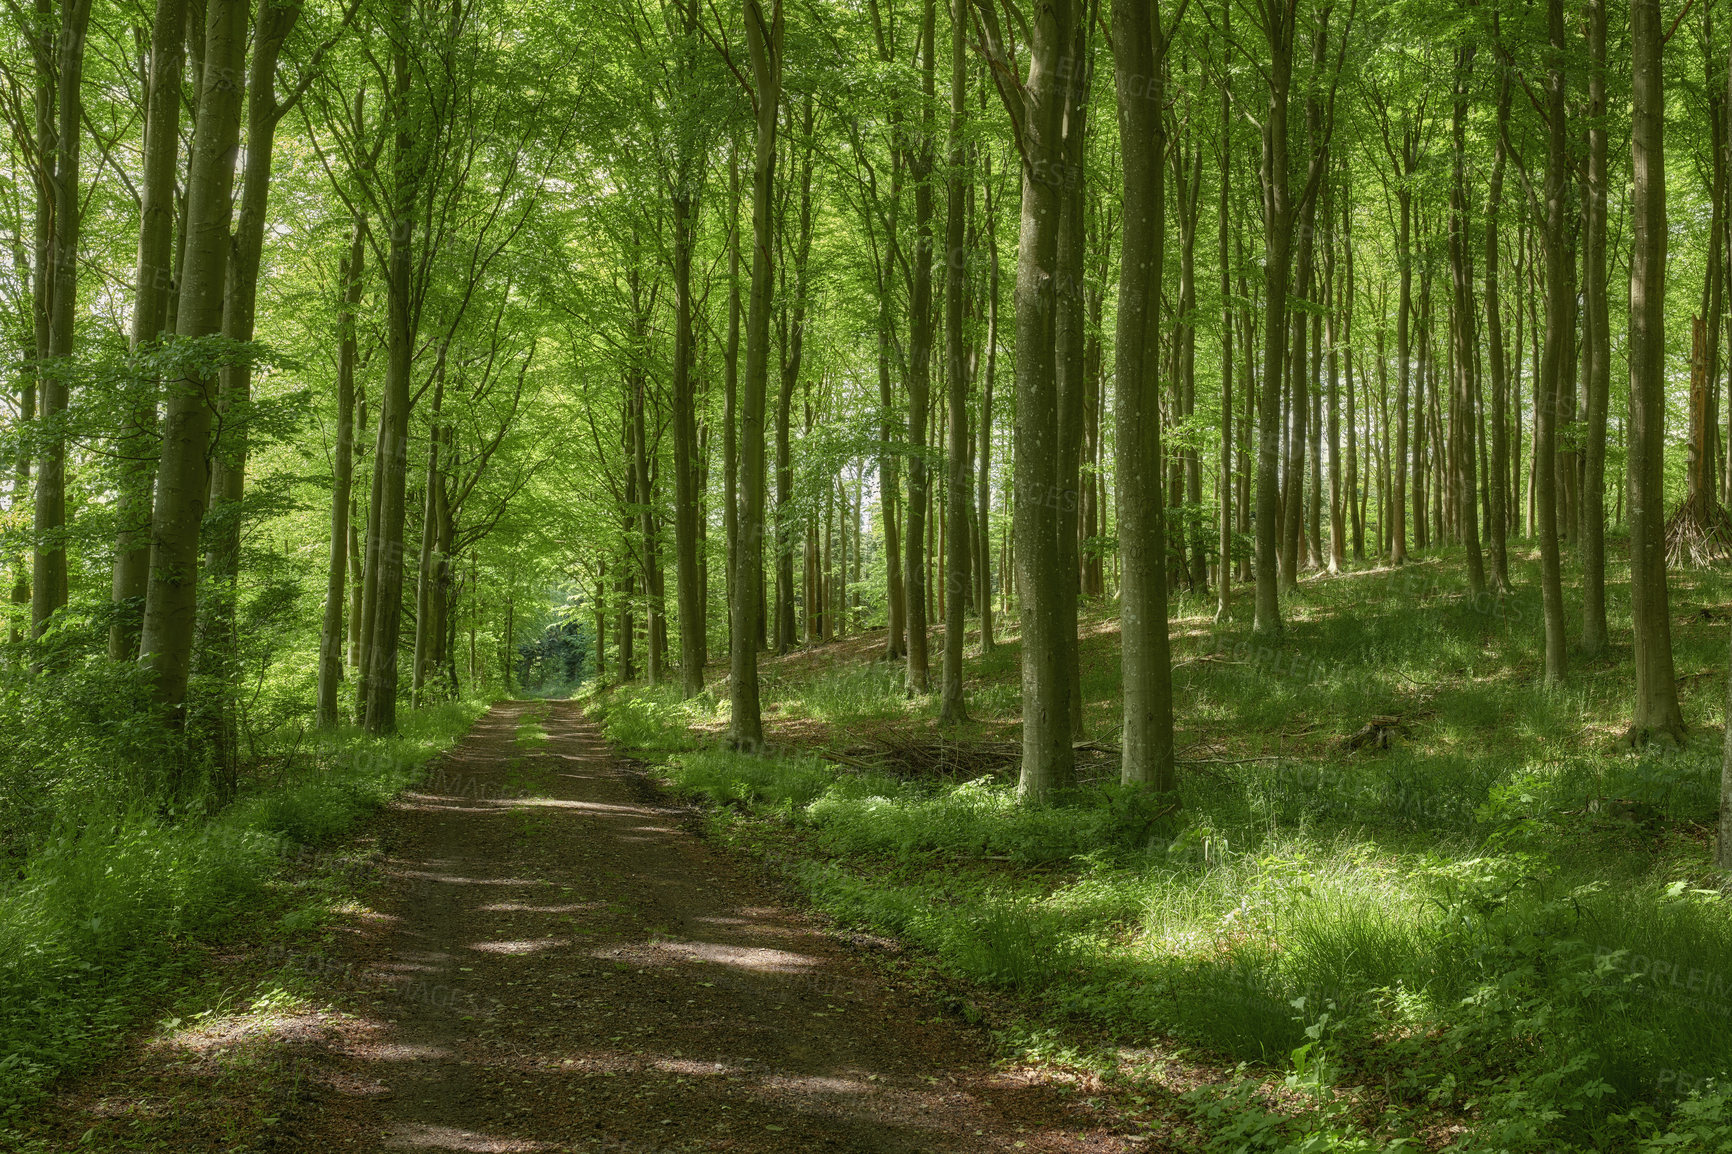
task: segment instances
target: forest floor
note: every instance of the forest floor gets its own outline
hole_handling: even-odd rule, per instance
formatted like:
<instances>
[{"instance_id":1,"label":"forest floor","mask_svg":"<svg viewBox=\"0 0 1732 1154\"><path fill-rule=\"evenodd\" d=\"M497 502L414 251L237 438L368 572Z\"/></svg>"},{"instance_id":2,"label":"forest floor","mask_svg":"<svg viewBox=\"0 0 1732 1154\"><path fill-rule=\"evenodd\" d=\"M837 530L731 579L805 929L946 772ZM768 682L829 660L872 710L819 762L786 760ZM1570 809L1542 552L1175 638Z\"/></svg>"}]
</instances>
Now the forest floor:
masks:
<instances>
[{"instance_id":1,"label":"forest floor","mask_svg":"<svg viewBox=\"0 0 1732 1154\"><path fill-rule=\"evenodd\" d=\"M889 939L825 932L748 863L696 837L693 812L668 802L641 774L611 756L597 729L569 702L510 702L494 707L424 784L401 795L365 836L366 877L343 874L334 911L314 945L243 949L218 960L187 1017L167 1017L103 1070L63 1088L26 1128L26 1150L755 1151L1114 1151L1150 1149L1147 1135L1128 1137L1100 1097L1084 1099L1061 1073L996 1063L984 1031L960 1021Z\"/></svg>"},{"instance_id":2,"label":"forest floor","mask_svg":"<svg viewBox=\"0 0 1732 1154\"><path fill-rule=\"evenodd\" d=\"M760 661L767 756L730 752L724 669L705 696L682 701L675 685L586 686L580 696L612 745L705 812L710 841L756 856L840 926L893 939L930 966L969 1019L989 1022L1002 1059L1083 1076L1089 1094L1123 1094L1136 1127L1156 1141L1219 1152L1732 1150L1732 900L1710 862L1718 806L1732 581L1717 568L1669 575L1678 691L1691 731L1683 745L1628 748L1631 649L1623 539L1608 546L1610 645L1594 654L1571 645L1566 683L1547 687L1537 558L1526 548L1511 552L1515 594L1471 596L1459 551L1305 577L1283 601L1284 639L1272 645L1252 636L1247 585L1224 620L1207 591L1174 590L1170 618L1181 811L1117 783L1121 691L1115 606L1092 599L1081 607L1079 662L1085 739L1076 743L1078 785L1052 806L1023 806L1015 795L1022 703L1015 615L987 653L968 640L963 674L970 722L941 726L937 695L909 692L902 662L884 662L882 629ZM1580 625L1581 571L1564 572L1571 638Z\"/></svg>"}]
</instances>

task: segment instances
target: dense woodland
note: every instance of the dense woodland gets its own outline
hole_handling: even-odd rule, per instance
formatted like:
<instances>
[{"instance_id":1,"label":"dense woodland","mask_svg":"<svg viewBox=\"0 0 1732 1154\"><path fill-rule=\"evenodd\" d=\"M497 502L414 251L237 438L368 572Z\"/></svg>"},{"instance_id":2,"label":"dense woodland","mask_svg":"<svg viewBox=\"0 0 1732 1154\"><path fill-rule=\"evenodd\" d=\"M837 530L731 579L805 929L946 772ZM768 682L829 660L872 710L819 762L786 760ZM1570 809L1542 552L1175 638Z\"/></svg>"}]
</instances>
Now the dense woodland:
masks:
<instances>
[{"instance_id":1,"label":"dense woodland","mask_svg":"<svg viewBox=\"0 0 1732 1154\"><path fill-rule=\"evenodd\" d=\"M1601 710L1596 757L1650 758L1701 748L1723 702L1681 693L1674 624L1732 556L1732 123L1732 10L1713 0L923 0L836 2L616 0L527 8L497 0L21 0L7 5L0 60L4 355L0 543L11 589L0 669L0 901L38 884L67 845L219 821L343 763L345 742L416 734L414 718L502 696L644 682L711 710L714 744L750 758L775 754L781 656L851 638L936 733L975 734L995 655L1014 651L1012 795L1021 808L1071 801L1093 749L1168 822L1192 805L1184 738L1208 727L1177 669L1227 653L1264 670L1312 660L1320 604L1351 607L1364 574L1424 571L1479 630L1500 628L1525 691ZM1693 876L1732 866L1732 808L1710 837L1718 752ZM1383 743L1396 720L1335 713L1332 726ZM1712 1082L1630 1089L1618 1101L1675 1100ZM1513 715L1491 741L1540 741ZM1435 675L1472 681L1473 656Z\"/></svg>"}]
</instances>

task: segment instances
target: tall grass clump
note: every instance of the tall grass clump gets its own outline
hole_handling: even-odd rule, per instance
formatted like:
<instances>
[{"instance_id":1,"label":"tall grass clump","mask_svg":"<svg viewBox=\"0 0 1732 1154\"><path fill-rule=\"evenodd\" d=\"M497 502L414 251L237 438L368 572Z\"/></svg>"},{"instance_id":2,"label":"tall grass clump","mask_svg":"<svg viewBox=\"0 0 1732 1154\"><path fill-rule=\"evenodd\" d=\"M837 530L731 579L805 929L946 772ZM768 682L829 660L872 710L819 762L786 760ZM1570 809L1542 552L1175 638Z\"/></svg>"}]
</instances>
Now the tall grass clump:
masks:
<instances>
[{"instance_id":1,"label":"tall grass clump","mask_svg":"<svg viewBox=\"0 0 1732 1154\"><path fill-rule=\"evenodd\" d=\"M609 742L626 751L670 752L694 747L694 740L687 727L714 718L715 704L708 696L683 701L678 685L647 685L609 686L591 681L576 695L588 715L597 721Z\"/></svg>"}]
</instances>

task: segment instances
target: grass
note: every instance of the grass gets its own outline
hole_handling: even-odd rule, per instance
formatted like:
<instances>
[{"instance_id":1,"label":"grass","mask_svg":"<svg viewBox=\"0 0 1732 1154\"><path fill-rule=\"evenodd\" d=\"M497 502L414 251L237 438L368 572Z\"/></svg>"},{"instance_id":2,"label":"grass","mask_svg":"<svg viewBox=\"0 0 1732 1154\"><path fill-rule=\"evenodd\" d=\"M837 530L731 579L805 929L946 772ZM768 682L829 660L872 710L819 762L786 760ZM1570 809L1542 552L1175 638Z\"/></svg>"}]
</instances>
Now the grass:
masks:
<instances>
[{"instance_id":1,"label":"grass","mask_svg":"<svg viewBox=\"0 0 1732 1154\"><path fill-rule=\"evenodd\" d=\"M485 708L482 702L458 702L407 713L399 736L381 741L349 729L332 736L212 818L167 820L146 806L86 811L54 828L0 890L0 1126L28 1111L51 1078L87 1067L111 1051L122 1035L196 972L209 951L232 937L261 929L293 935L319 925L325 913L319 894L307 894L298 882L326 846L414 779L428 760L450 745Z\"/></svg>"},{"instance_id":2,"label":"grass","mask_svg":"<svg viewBox=\"0 0 1732 1154\"><path fill-rule=\"evenodd\" d=\"M819 904L841 920L915 943L956 977L1012 991L1029 1017L1021 1044L1030 1054L1068 1047L1072 1059L1161 1088L1219 1149L1732 1150L1732 912L1710 867L1710 835L1717 809L1730 583L1719 573L1673 575L1674 644L1691 741L1681 750L1623 751L1631 695L1627 587L1611 587L1612 650L1575 664L1561 690L1541 685L1542 628L1533 560L1515 560L1516 596L1471 601L1455 558L1309 580L1284 605L1288 634L1279 648L1253 644L1246 619L1213 624L1213 598L1179 593L1172 616L1183 813L1171 817L1108 781L1086 782L1059 806L1022 808L1007 778L904 780L821 757L886 728L938 738L935 699L907 695L897 670L871 661L868 643L840 643L764 663L766 725L774 753L752 758L719 747L726 708L639 686L591 693L611 740L659 762L671 785L712 803L721 835L770 851ZM1010 740L1018 733L1015 639L968 665L970 724L948 738ZM1117 638L1109 606L1090 606L1081 647L1087 732L1110 742L1118 721ZM1140 1066L1140 1055L1184 1046L1239 1074L1195 1090ZM1377 717L1395 737L1390 749L1348 752L1343 740Z\"/></svg>"}]
</instances>

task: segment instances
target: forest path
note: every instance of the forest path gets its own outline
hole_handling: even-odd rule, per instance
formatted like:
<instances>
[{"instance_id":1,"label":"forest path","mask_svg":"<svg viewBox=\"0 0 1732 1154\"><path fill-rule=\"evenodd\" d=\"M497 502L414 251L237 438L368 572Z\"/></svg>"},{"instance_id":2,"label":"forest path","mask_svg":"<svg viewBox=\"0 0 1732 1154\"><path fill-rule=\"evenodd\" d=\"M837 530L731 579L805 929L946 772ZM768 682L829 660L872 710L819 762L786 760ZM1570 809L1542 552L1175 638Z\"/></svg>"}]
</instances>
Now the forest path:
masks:
<instances>
[{"instance_id":1,"label":"forest path","mask_svg":"<svg viewBox=\"0 0 1732 1154\"><path fill-rule=\"evenodd\" d=\"M318 1066L327 1089L305 1098L289 1147L298 1150L561 1151L1112 1151L1139 1150L1034 1074L996 1070L981 1035L877 976L844 945L774 898L741 866L682 826L683 814L614 760L597 730L571 702L509 702L490 710L423 787L403 795L392 808L386 883L372 904L380 912L347 937L344 987L364 994ZM545 741L517 741L524 720L539 719Z\"/></svg>"}]
</instances>

